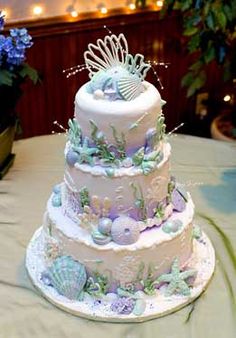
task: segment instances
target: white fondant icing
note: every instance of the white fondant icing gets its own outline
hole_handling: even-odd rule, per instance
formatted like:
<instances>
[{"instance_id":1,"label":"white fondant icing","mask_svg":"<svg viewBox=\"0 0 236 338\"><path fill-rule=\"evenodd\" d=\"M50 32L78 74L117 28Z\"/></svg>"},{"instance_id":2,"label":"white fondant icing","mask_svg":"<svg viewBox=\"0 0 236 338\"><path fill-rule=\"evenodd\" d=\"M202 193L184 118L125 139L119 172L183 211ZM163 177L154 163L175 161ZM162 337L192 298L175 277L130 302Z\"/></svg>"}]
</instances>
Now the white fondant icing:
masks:
<instances>
[{"instance_id":1,"label":"white fondant icing","mask_svg":"<svg viewBox=\"0 0 236 338\"><path fill-rule=\"evenodd\" d=\"M136 98L130 101L116 100L117 101L102 100L98 100L94 98L93 94L88 93L86 88L87 84L83 85L76 94L75 101L75 115L81 127L84 136L90 137L91 133L91 129L89 121L92 120L97 124L99 130L101 130L106 136L108 143L113 144L114 140L111 125L114 125L119 135L122 131L125 135L127 150L137 149L145 145L146 142L145 135L148 129L156 126L157 118L161 111L161 98L157 89L151 84L144 81L146 88L147 89ZM144 114L148 114L148 118L143 118L137 128L130 130L131 126L139 120Z\"/></svg>"}]
</instances>

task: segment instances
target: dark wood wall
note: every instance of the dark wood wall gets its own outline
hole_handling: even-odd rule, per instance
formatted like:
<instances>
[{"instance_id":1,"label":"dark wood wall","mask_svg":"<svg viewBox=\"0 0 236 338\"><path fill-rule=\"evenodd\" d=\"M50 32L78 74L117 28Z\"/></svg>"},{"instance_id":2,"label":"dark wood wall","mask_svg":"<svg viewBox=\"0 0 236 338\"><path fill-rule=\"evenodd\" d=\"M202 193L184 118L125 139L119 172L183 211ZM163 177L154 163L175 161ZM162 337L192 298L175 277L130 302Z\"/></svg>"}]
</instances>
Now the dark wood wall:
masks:
<instances>
[{"instance_id":1,"label":"dark wood wall","mask_svg":"<svg viewBox=\"0 0 236 338\"><path fill-rule=\"evenodd\" d=\"M68 119L73 116L74 106L74 96L79 87L89 79L87 71L82 72L77 75L67 79L62 71L66 68L83 63L83 54L89 42L94 42L99 38L104 37L107 33L103 27L105 24L114 33L124 33L128 41L131 53L143 53L147 59L170 63L169 68L155 67L165 89L161 90L153 73L149 71L148 80L157 86L163 98L168 102L164 110L169 131L181 122L192 119L194 114L194 99L186 100L185 92L180 85L181 78L186 71L190 59L181 46L181 33L180 18L175 16L159 19L159 12L149 11L127 15L118 14L104 18L89 18L85 20L73 22L58 20L33 25L28 29L34 39L34 45L28 54L28 62L33 66L38 69L42 77L41 84L34 86L30 83L24 85L24 94L19 103L18 108L23 129L23 137L28 137L50 133L54 130L58 131L52 123L56 120L66 127ZM211 81L208 85L211 91L218 79L218 74L213 70L210 74Z\"/></svg>"}]
</instances>

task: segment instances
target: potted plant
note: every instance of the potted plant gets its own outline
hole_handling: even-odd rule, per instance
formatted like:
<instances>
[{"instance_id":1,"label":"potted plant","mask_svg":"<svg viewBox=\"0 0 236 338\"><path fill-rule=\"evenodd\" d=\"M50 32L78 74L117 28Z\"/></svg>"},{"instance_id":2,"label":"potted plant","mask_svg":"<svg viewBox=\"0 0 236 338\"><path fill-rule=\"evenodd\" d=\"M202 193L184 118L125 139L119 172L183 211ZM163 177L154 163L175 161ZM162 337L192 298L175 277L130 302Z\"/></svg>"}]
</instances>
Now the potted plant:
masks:
<instances>
[{"instance_id":1,"label":"potted plant","mask_svg":"<svg viewBox=\"0 0 236 338\"><path fill-rule=\"evenodd\" d=\"M0 179L4 174L12 163L14 157L11 153L16 127L16 125L18 118L16 112L16 105L22 94L21 86L28 77L34 83L36 83L38 79L37 71L29 66L25 61L26 52L32 45L32 39L25 28L19 29L10 29L9 34L0 34ZM3 30L4 24L4 17L0 11L0 30Z\"/></svg>"},{"instance_id":2,"label":"potted plant","mask_svg":"<svg viewBox=\"0 0 236 338\"><path fill-rule=\"evenodd\" d=\"M207 80L207 68L214 64L222 73L222 81L221 86L216 88L216 93L210 93L208 109L214 111L218 110L216 114L224 112L224 118L230 119L231 130L235 133L236 127L236 118L234 117L236 109L229 109L227 115L221 108L221 104L223 99L223 94L227 88L228 92L234 91L235 84L233 82L236 76L236 1L212 0L165 0L162 12L163 15L169 14L174 11L181 13L179 17L182 23L183 36L182 41L187 51L191 56L192 62L182 80L182 85L187 88L187 97L192 97L200 91L204 86ZM227 124L223 123L217 125L221 125L225 128ZM232 132L228 131L228 135Z\"/></svg>"}]
</instances>

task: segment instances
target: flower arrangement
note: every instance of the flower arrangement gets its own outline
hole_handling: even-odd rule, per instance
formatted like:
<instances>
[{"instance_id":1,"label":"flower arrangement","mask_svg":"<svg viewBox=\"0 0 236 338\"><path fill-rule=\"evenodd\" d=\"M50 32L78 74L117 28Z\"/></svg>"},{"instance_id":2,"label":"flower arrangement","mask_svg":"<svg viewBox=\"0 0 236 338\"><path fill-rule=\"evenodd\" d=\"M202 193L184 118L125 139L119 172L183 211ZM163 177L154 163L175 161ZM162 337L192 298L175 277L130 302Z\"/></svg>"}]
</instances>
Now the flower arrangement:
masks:
<instances>
[{"instance_id":1,"label":"flower arrangement","mask_svg":"<svg viewBox=\"0 0 236 338\"><path fill-rule=\"evenodd\" d=\"M27 49L28 49L33 45L32 38L28 33L26 28L21 29L15 28L10 30L8 35L0 34L0 100L1 104L0 125L0 132L10 125L14 124L16 120L15 106L22 93L21 84L28 78L33 81L34 85L38 80L38 74L36 70L31 67L25 62ZM3 28L5 23L4 16L0 10L0 32Z\"/></svg>"}]
</instances>

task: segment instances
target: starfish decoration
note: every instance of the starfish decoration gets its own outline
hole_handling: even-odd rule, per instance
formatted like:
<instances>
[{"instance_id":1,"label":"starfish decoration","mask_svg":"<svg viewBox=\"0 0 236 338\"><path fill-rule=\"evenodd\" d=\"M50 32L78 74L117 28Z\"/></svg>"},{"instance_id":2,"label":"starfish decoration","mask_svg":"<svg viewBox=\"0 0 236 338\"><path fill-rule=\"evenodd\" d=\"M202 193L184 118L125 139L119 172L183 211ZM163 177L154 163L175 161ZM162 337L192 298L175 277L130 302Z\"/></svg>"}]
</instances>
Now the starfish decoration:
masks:
<instances>
[{"instance_id":1,"label":"starfish decoration","mask_svg":"<svg viewBox=\"0 0 236 338\"><path fill-rule=\"evenodd\" d=\"M89 147L89 141L88 137L85 137L82 145L80 146L74 146L73 149L74 151L79 153L79 161L77 161L81 164L84 163L88 163L91 165L93 165L94 161L93 160L93 155L97 153L98 149L94 147Z\"/></svg>"},{"instance_id":2,"label":"starfish decoration","mask_svg":"<svg viewBox=\"0 0 236 338\"><path fill-rule=\"evenodd\" d=\"M161 275L157 280L158 284L164 282L169 283L169 284L165 292L165 296L168 297L174 294L174 293L178 293L184 296L189 296L190 294L190 289L188 284L186 281L189 277L193 277L196 275L196 271L192 269L181 272L180 270L178 258L175 258L172 265L170 273Z\"/></svg>"}]
</instances>

